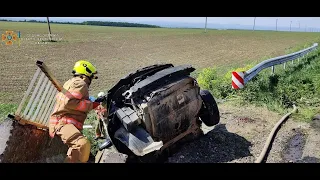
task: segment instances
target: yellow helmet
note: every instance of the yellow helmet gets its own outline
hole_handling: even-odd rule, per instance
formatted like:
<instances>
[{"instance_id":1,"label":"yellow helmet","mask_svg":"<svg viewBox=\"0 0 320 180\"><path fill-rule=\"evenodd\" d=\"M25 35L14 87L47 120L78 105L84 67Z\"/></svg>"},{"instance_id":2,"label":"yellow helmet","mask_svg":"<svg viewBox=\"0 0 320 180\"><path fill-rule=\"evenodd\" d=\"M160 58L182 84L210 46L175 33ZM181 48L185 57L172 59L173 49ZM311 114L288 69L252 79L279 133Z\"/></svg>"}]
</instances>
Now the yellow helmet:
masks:
<instances>
[{"instance_id":1,"label":"yellow helmet","mask_svg":"<svg viewBox=\"0 0 320 180\"><path fill-rule=\"evenodd\" d=\"M96 79L99 77L95 76L97 73L97 71L94 65L93 65L89 62L85 60L80 60L76 62L73 68L73 69L72 73L76 75L85 75L94 79Z\"/></svg>"}]
</instances>

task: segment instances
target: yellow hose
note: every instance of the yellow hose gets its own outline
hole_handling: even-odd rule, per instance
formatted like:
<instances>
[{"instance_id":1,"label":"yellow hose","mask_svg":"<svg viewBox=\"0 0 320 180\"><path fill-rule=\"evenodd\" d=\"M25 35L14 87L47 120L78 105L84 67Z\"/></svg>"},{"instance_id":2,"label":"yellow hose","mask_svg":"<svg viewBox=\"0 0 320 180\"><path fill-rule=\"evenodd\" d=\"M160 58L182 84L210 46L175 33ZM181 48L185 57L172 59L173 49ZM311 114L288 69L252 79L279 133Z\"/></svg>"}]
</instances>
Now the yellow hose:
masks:
<instances>
[{"instance_id":1,"label":"yellow hose","mask_svg":"<svg viewBox=\"0 0 320 180\"><path fill-rule=\"evenodd\" d=\"M265 157L269 147L272 144L270 144L272 141L277 130L282 123L293 113L297 110L297 107L293 104L294 109L290 112L286 114L286 115L282 117L274 127L269 135L269 136L262 151L260 155L256 160L255 163L262 163L262 161L263 161Z\"/></svg>"}]
</instances>

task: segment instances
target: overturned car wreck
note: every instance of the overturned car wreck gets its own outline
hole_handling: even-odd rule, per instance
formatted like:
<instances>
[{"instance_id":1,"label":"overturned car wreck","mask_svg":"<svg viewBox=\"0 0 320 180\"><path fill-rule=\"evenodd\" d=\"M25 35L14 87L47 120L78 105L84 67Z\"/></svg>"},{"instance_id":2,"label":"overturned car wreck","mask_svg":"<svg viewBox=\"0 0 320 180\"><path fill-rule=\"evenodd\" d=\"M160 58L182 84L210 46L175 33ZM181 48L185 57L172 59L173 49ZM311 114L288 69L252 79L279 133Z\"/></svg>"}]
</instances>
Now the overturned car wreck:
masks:
<instances>
[{"instance_id":1,"label":"overturned car wreck","mask_svg":"<svg viewBox=\"0 0 320 180\"><path fill-rule=\"evenodd\" d=\"M201 124L203 123L207 126L213 126L219 123L220 117L218 108L214 98L208 90L200 90L196 80L189 75L195 70L192 66L187 65L175 66L171 64L157 64L140 69L135 72L131 73L122 79L106 93L103 105L107 107L109 114L102 118L105 133L111 140L113 145L108 148L101 146L99 151L96 156L96 163L119 162L127 162L133 159L142 161L143 158L149 155L156 157L175 143L188 135L197 137L201 132Z\"/></svg>"}]
</instances>

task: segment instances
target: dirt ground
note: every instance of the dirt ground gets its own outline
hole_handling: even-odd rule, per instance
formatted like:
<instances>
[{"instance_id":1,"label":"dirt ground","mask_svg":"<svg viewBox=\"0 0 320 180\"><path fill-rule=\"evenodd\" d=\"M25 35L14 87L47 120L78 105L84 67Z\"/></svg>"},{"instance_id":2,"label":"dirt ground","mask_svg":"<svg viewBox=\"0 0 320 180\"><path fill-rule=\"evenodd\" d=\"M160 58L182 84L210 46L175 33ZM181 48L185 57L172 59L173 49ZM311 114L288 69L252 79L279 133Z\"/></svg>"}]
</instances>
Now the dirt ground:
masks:
<instances>
[{"instance_id":1,"label":"dirt ground","mask_svg":"<svg viewBox=\"0 0 320 180\"><path fill-rule=\"evenodd\" d=\"M227 102L219 105L221 118L220 123L212 128L202 126L205 135L197 141L190 142L182 147L180 151L176 153L168 159L167 163L252 163L258 158L271 131L274 126L285 114L281 115L269 111L265 108L261 107L248 106L244 107L239 107ZM320 163L320 137L319 126L315 126L316 122L310 124L297 121L291 118L288 118L277 133L266 162L269 163Z\"/></svg>"},{"instance_id":2,"label":"dirt ground","mask_svg":"<svg viewBox=\"0 0 320 180\"><path fill-rule=\"evenodd\" d=\"M262 150L271 130L284 114L282 115L269 111L264 107L246 106L240 107L231 102L226 102L218 104L220 111L221 119L219 124L213 127L208 127L204 125L202 127L204 135L197 140L184 144L177 152L167 159L166 163L253 163L259 156ZM277 133L270 152L266 162L269 163L320 163L320 120L310 123L299 122L291 118L288 118ZM1 136L0 140L9 138L5 135L11 131L11 125L6 125L6 121L0 125ZM55 162L54 159L61 159L61 157L55 156L44 162ZM16 148L11 151L16 154L21 148ZM18 143L22 140L18 138L13 142ZM0 155L5 150L0 148ZM21 143L20 146L15 145L11 147L21 147ZM45 138L39 138L45 142ZM0 157L5 158L2 154ZM1 128L5 126L9 128ZM47 154L48 152L41 154Z\"/></svg>"}]
</instances>

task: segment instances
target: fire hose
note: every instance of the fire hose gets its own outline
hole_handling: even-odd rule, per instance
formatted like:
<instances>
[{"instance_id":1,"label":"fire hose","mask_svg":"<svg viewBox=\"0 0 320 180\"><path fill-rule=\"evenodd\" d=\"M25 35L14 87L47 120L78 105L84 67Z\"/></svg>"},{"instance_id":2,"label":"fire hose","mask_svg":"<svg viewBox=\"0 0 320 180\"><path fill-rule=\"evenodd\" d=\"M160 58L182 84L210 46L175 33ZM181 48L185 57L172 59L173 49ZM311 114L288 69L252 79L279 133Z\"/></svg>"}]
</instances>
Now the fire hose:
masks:
<instances>
[{"instance_id":1,"label":"fire hose","mask_svg":"<svg viewBox=\"0 0 320 180\"><path fill-rule=\"evenodd\" d=\"M270 147L271 147L272 143L273 140L277 131L283 122L285 122L289 116L293 113L297 111L297 107L293 104L293 110L285 115L279 120L270 133L268 138L261 153L260 152L260 156L256 159L255 163L262 163L264 160L265 159Z\"/></svg>"}]
</instances>

